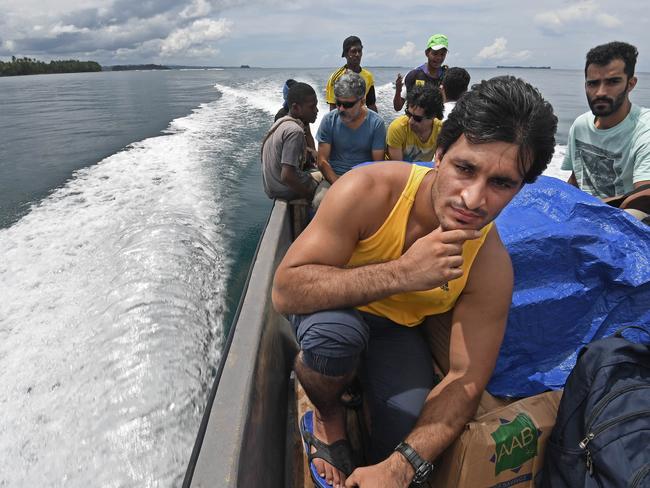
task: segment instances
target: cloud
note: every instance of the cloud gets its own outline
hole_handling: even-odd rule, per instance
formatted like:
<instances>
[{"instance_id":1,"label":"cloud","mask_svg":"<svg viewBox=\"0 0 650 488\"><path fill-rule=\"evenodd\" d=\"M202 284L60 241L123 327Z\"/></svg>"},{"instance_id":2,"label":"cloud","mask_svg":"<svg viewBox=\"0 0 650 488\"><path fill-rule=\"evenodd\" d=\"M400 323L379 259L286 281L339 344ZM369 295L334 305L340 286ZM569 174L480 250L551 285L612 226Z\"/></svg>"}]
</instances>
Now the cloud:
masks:
<instances>
[{"instance_id":1,"label":"cloud","mask_svg":"<svg viewBox=\"0 0 650 488\"><path fill-rule=\"evenodd\" d=\"M194 57L202 53L208 54L216 52L208 44L223 38L227 36L231 31L233 23L230 20L221 18L217 20L205 19L201 19L184 28L178 29L171 33L161 44L161 56L167 57L185 52L192 52Z\"/></svg>"},{"instance_id":2,"label":"cloud","mask_svg":"<svg viewBox=\"0 0 650 488\"><path fill-rule=\"evenodd\" d=\"M561 34L573 31L574 28L579 25L590 25L609 29L618 27L622 25L622 21L616 17L610 14L601 12L598 4L592 0L586 0L564 8L542 12L536 15L534 21L537 26L544 32L550 34Z\"/></svg>"},{"instance_id":3,"label":"cloud","mask_svg":"<svg viewBox=\"0 0 650 488\"><path fill-rule=\"evenodd\" d=\"M199 18L204 17L210 14L212 10L212 5L206 0L194 0L191 4L186 7L180 12L180 16L184 18Z\"/></svg>"},{"instance_id":4,"label":"cloud","mask_svg":"<svg viewBox=\"0 0 650 488\"><path fill-rule=\"evenodd\" d=\"M501 37L495 39L494 43L481 49L477 56L482 59L500 59L505 57L507 43L507 39Z\"/></svg>"},{"instance_id":5,"label":"cloud","mask_svg":"<svg viewBox=\"0 0 650 488\"><path fill-rule=\"evenodd\" d=\"M217 43L227 37L232 29L232 21L219 17L216 12L221 9L241 4L244 0L163 0L136 2L129 0L116 0L99 5L93 0L89 0L88 6L71 8L57 14L33 12L30 20L16 13L11 20L11 29L4 29L7 18L0 20L5 39L12 39L12 43L0 41L0 55L24 55L55 58L60 57L93 58L103 63L131 59L135 62L152 61L164 58L168 62L181 62L184 57L201 58L207 62L219 53Z\"/></svg>"},{"instance_id":6,"label":"cloud","mask_svg":"<svg viewBox=\"0 0 650 488\"><path fill-rule=\"evenodd\" d=\"M295 0L57 0L0 0L0 57L27 56L45 60L66 58L91 59L107 65L133 63L185 64L183 59L192 56L192 63L201 65L312 66L334 67L341 63L340 42L350 34L360 35L366 46L365 60L369 60L371 50L377 53L372 65L402 65L421 64L425 39L439 30L450 35L451 47L446 63L461 66L525 64L517 60L530 59L531 64L576 67L584 57L585 44L599 35L607 40L620 37L624 26L626 40L641 46L648 36L648 14L643 2L628 0L552 0L543 3L502 0L488 4L479 0L442 0L436 3L436 27L424 16L417 16L409 24L408 34L393 21L404 13L403 5L390 0L377 0L369 10L367 2ZM188 31L199 20L218 22L222 17L232 21L231 28L219 30L211 39L211 29L200 24L196 35ZM408 7L413 11L429 11L431 6L426 0L414 0ZM341 22L342 17L366 19L352 26ZM648 60L641 58L639 69L648 70ZM509 42L492 44L506 35ZM472 29L467 29L467 19L472 19Z\"/></svg>"},{"instance_id":7,"label":"cloud","mask_svg":"<svg viewBox=\"0 0 650 488\"><path fill-rule=\"evenodd\" d=\"M478 58L484 60L503 60L505 59L521 61L530 58L532 54L531 51L527 50L512 52L507 49L507 39L503 37L499 37L494 40L493 44L482 48L481 50L477 55Z\"/></svg>"},{"instance_id":8,"label":"cloud","mask_svg":"<svg viewBox=\"0 0 650 488\"><path fill-rule=\"evenodd\" d=\"M380 59L381 56L379 52L373 51L365 51L363 54L363 58L366 62L368 61Z\"/></svg>"},{"instance_id":9,"label":"cloud","mask_svg":"<svg viewBox=\"0 0 650 488\"><path fill-rule=\"evenodd\" d=\"M1 42L0 43L0 53L4 54L5 55L9 55L13 53L15 49L15 44L13 40L5 40Z\"/></svg>"},{"instance_id":10,"label":"cloud","mask_svg":"<svg viewBox=\"0 0 650 488\"><path fill-rule=\"evenodd\" d=\"M71 24L67 25L62 25L60 22L51 28L50 31L51 34L56 35L66 33L89 32L89 29L85 27L81 28ZM35 27L36 31L42 30Z\"/></svg>"},{"instance_id":11,"label":"cloud","mask_svg":"<svg viewBox=\"0 0 650 488\"><path fill-rule=\"evenodd\" d=\"M409 41L407 41L402 47L396 50L396 54L400 57L407 58L413 58L416 53L416 46L413 42Z\"/></svg>"}]
</instances>

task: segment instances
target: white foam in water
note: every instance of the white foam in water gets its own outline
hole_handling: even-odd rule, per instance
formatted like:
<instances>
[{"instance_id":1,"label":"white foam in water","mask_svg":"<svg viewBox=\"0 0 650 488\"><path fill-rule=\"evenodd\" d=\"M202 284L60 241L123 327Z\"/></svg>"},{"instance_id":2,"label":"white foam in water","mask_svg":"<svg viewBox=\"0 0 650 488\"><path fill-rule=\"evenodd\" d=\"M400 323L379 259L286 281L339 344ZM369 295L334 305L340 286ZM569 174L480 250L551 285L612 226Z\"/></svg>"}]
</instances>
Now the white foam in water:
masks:
<instances>
[{"instance_id":1,"label":"white foam in water","mask_svg":"<svg viewBox=\"0 0 650 488\"><path fill-rule=\"evenodd\" d=\"M243 101L248 105L267 112L274 115L279 110L283 103L282 94L282 86L277 87L277 83L269 83L269 86L263 86L263 84L256 83L256 90L234 88L220 84L215 84L215 88L222 93L223 97L227 98L236 99ZM275 94L270 96L268 94Z\"/></svg>"},{"instance_id":2,"label":"white foam in water","mask_svg":"<svg viewBox=\"0 0 650 488\"><path fill-rule=\"evenodd\" d=\"M13 226L0 231L0 286L2 293L0 316L0 486L138 487L179 485L193 445L211 379L209 367L218 364L224 304L223 290L230 264L224 257L224 235L218 223L222 211L215 153L220 136L231 121L233 107L225 102L204 105L193 114L173 122L169 134L139 142L87 169L79 171L66 186L58 190Z\"/></svg>"},{"instance_id":3,"label":"white foam in water","mask_svg":"<svg viewBox=\"0 0 650 488\"><path fill-rule=\"evenodd\" d=\"M554 154L552 159L547 168L543 174L546 176L554 177L562 180L567 181L571 175L571 171L562 170L561 167L566 151L566 145L556 145Z\"/></svg>"},{"instance_id":4,"label":"white foam in water","mask_svg":"<svg viewBox=\"0 0 650 488\"><path fill-rule=\"evenodd\" d=\"M270 114L275 115L282 106L283 102L282 91L282 83L278 83L277 80L272 80L264 81L256 80L255 87L247 89L235 88L220 84L215 84L215 88L222 93L223 97L243 101L250 106L264 111ZM325 89L310 79L300 79L295 80L310 84L317 94L319 112L316 120L311 126L311 130L314 137L325 114L329 112L329 105L327 104L323 95Z\"/></svg>"}]
</instances>

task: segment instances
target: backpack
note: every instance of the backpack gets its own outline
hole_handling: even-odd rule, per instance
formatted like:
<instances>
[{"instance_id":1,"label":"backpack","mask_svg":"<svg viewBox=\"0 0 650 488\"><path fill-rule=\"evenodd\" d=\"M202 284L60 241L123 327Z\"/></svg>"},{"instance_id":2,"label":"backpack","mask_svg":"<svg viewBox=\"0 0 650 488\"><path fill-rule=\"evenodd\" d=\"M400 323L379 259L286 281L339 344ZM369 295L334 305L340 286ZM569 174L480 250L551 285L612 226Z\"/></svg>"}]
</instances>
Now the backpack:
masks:
<instances>
[{"instance_id":1,"label":"backpack","mask_svg":"<svg viewBox=\"0 0 650 488\"><path fill-rule=\"evenodd\" d=\"M645 330L635 326L622 328L612 336L592 342L580 351L575 367L568 378L558 411L556 422L547 443L543 469L540 476L536 481L538 487L544 488L619 487L623 488L650 487L650 344L634 343L623 337L623 331L630 328Z\"/></svg>"}]
</instances>

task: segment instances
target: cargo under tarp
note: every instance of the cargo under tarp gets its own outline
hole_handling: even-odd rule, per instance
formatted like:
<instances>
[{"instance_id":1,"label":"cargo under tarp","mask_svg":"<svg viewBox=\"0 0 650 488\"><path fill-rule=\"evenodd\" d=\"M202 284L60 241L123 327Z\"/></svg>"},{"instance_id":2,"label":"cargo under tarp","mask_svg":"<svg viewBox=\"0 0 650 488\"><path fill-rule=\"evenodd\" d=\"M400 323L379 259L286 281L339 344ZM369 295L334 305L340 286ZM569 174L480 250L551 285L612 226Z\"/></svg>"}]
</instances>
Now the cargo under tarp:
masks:
<instances>
[{"instance_id":1,"label":"cargo under tarp","mask_svg":"<svg viewBox=\"0 0 650 488\"><path fill-rule=\"evenodd\" d=\"M499 233L511 256L515 273L515 287L506 333L494 374L487 389L492 395L521 397L533 395L549 389L562 388L582 346L591 341L614 333L619 327L630 324L650 325L650 228L622 211L602 203L598 200L555 178L540 177L536 183L525 186L496 220Z\"/></svg>"}]
</instances>

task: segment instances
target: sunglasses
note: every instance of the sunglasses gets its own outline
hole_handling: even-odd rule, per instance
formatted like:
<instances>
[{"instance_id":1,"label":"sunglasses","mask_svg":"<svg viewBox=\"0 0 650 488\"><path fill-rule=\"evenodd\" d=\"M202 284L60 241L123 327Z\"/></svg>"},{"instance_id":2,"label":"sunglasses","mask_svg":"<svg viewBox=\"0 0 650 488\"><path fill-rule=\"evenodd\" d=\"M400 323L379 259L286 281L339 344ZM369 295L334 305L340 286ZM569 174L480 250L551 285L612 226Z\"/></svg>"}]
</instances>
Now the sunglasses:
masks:
<instances>
[{"instance_id":1,"label":"sunglasses","mask_svg":"<svg viewBox=\"0 0 650 488\"><path fill-rule=\"evenodd\" d=\"M406 117L412 118L415 122L419 123L423 121L424 120L430 120L431 118L432 117L421 116L415 115L411 113L407 108L404 113L408 116Z\"/></svg>"},{"instance_id":2,"label":"sunglasses","mask_svg":"<svg viewBox=\"0 0 650 488\"><path fill-rule=\"evenodd\" d=\"M338 107L342 107L348 109L352 107L357 103L358 103L360 99L358 99L354 101L347 101L347 102L336 99L335 101L335 105L338 109Z\"/></svg>"}]
</instances>

